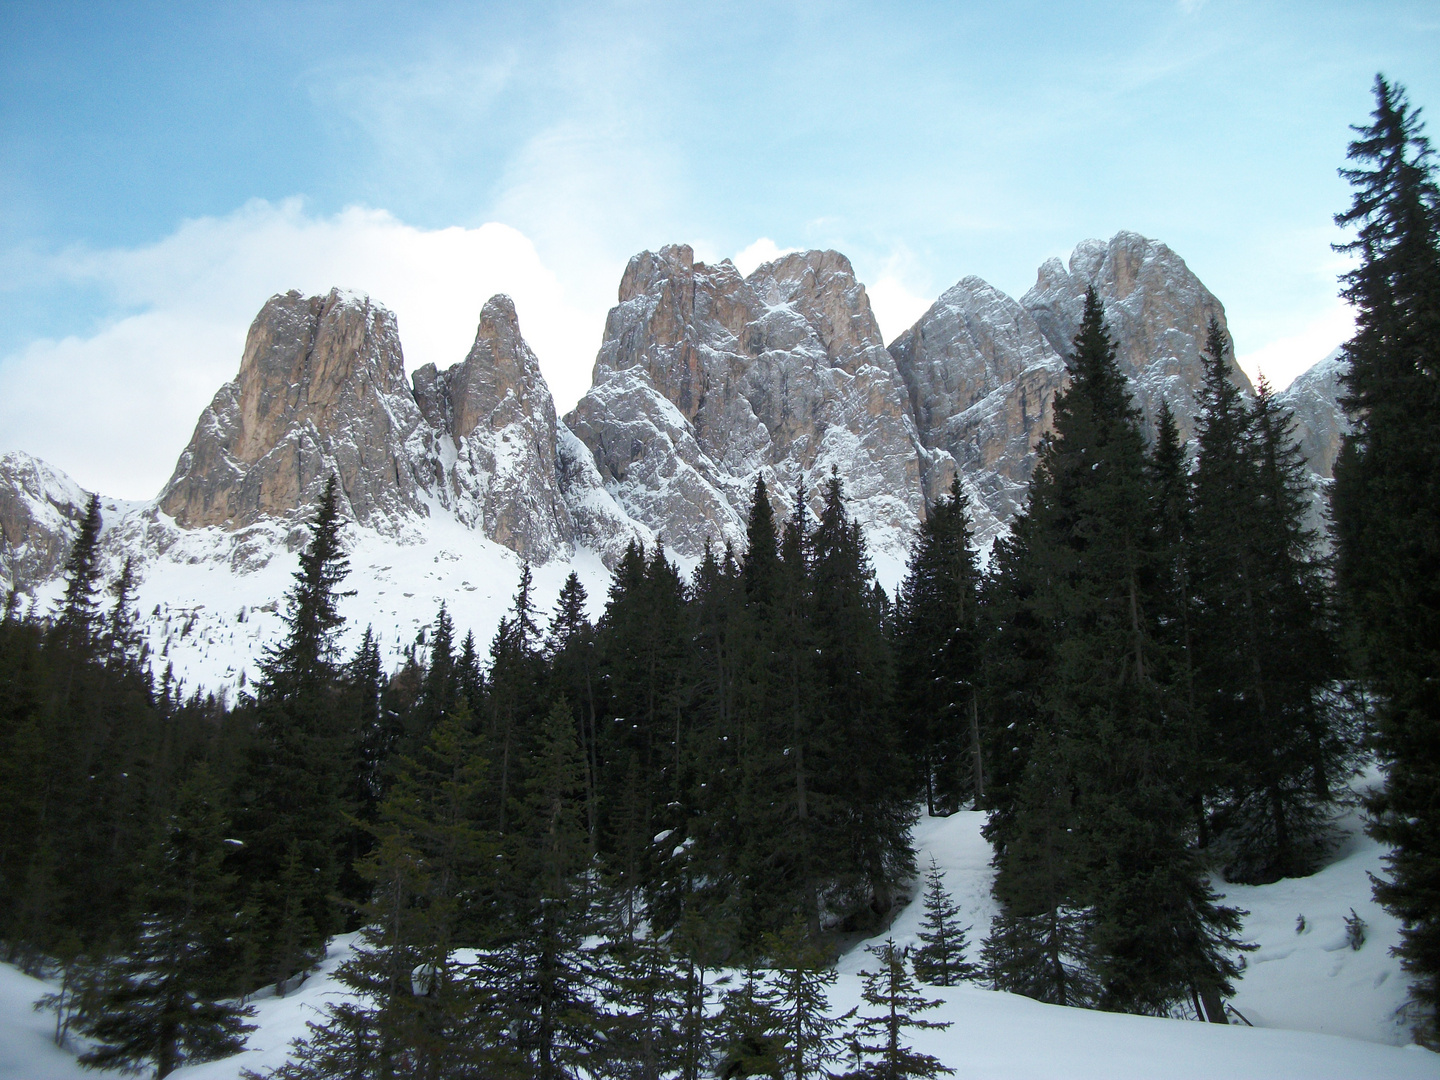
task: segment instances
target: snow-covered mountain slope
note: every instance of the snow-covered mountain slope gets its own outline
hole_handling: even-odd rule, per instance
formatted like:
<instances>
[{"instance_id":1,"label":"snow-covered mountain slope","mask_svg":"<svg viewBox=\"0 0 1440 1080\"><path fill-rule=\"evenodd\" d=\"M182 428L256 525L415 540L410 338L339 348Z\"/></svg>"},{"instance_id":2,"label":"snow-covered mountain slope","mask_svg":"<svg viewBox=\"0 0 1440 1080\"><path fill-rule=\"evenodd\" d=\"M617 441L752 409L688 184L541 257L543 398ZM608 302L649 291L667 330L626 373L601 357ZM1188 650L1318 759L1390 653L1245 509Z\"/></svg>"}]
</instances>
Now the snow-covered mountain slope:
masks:
<instances>
[{"instance_id":1,"label":"snow-covered mountain slope","mask_svg":"<svg viewBox=\"0 0 1440 1080\"><path fill-rule=\"evenodd\" d=\"M1149 1080L1153 1078L1341 1080L1440 1077L1440 1056L1413 1046L1395 1013L1406 995L1403 973L1388 948L1397 941L1397 925L1372 902L1367 874L1378 869L1385 849L1361 835L1357 818L1343 821L1347 836L1330 866L1311 877L1255 887L1221 886L1228 902L1246 908L1244 936L1261 947L1250 956L1233 1003L1255 1027L1118 1015L1052 1006L972 985L924 990L945 1003L925 1018L951 1022L949 1030L913 1032L916 1049L934 1055L961 1075L1007 1080L1069 1077L1078 1080ZM261 996L247 1051L229 1059L185 1068L174 1074L182 1080L235 1080L245 1068L263 1071L284 1061L289 1044L343 991L331 977L354 944L354 936L337 939L317 974L284 1000ZM984 815L963 811L950 817L921 819L914 836L922 868L934 857L968 925L972 961L992 915L990 849L979 832ZM28 1010L28 1003L50 988L0 965L0 1080L82 1076L70 1057L47 1041L53 1026ZM861 970L875 962L861 945L841 957L830 1006L837 1013L861 1004ZM901 945L916 943L922 912L918 899L902 911L887 934ZM1369 924L1365 942L1357 952L1345 938L1344 918L1352 908ZM1306 917L1306 932L1294 932L1299 914Z\"/></svg>"},{"instance_id":2,"label":"snow-covered mountain slope","mask_svg":"<svg viewBox=\"0 0 1440 1080\"><path fill-rule=\"evenodd\" d=\"M264 522L235 533L215 527L185 531L151 505L122 508L101 536L108 578L118 573L123 556L136 551L138 622L158 677L171 664L186 693L199 688L234 697L254 680L263 648L281 637L285 595L299 561L289 526L279 521ZM347 620L339 641L346 655L357 646L367 626L373 627L388 663L397 667L405 650L435 621L440 603L445 603L461 638L472 629L482 652L511 605L521 573L522 557L459 521L443 507L432 505L423 534L407 543L352 524L344 532L351 570L339 609ZM581 547L567 559L534 566L533 602L547 615L567 575L574 569L589 594L592 619L599 616L610 581L609 571L597 552ZM62 581L53 578L37 590L31 602L39 612L52 610L62 591Z\"/></svg>"}]
</instances>

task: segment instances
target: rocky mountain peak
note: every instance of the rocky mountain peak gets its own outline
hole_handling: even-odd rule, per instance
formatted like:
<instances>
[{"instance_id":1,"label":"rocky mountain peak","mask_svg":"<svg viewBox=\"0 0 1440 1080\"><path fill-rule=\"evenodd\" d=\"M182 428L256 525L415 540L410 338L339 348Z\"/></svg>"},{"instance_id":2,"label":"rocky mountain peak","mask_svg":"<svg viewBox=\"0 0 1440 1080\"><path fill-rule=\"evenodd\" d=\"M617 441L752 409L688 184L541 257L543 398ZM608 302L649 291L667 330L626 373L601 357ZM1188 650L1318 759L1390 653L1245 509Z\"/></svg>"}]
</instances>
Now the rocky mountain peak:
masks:
<instances>
[{"instance_id":1,"label":"rocky mountain peak","mask_svg":"<svg viewBox=\"0 0 1440 1080\"><path fill-rule=\"evenodd\" d=\"M872 541L902 551L923 507L914 426L907 412L904 387L848 259L834 252L798 252L760 267L744 279L727 259L714 267L695 261L690 247L675 245L635 256L627 267L596 362L593 385L566 422L592 453L605 485L632 517L648 526L684 555L698 555L706 541L741 540L744 516L756 478L762 475L780 500L799 483L818 499L818 484L833 463L845 479L853 511L872 528Z\"/></svg>"},{"instance_id":2,"label":"rocky mountain peak","mask_svg":"<svg viewBox=\"0 0 1440 1080\"><path fill-rule=\"evenodd\" d=\"M266 517L283 518L313 504L329 475L338 476L348 511L359 523L394 533L406 517L422 511L424 421L406 383L398 328L393 313L364 296L335 289L323 297L306 297L295 291L270 298L251 325L237 378L223 386L202 415L172 477L159 497L159 508L186 528L215 525L234 530Z\"/></svg>"},{"instance_id":3,"label":"rocky mountain peak","mask_svg":"<svg viewBox=\"0 0 1440 1080\"><path fill-rule=\"evenodd\" d=\"M1066 268L1053 258L1041 266L1036 285L1020 299L1058 355L1067 356L1082 318L1086 288L1094 287L1103 304L1106 324L1117 347L1117 359L1148 422L1153 424L1162 397L1168 401L1183 437L1190 438L1197 408L1195 395L1204 373L1200 355L1211 316L1228 332L1223 305L1200 281L1180 257L1163 243L1123 230L1108 241L1085 240L1076 247ZM1248 395L1253 392L1247 377L1230 355L1231 377Z\"/></svg>"},{"instance_id":4,"label":"rocky mountain peak","mask_svg":"<svg viewBox=\"0 0 1440 1080\"><path fill-rule=\"evenodd\" d=\"M440 373L432 363L417 370L413 375L414 395L427 420L448 444L434 489L437 496L463 522L533 561L544 562L571 547L575 529L561 492L556 463L557 421L553 401L535 356L521 334L515 307L508 296L496 295L482 307L475 340L465 360Z\"/></svg>"}]
</instances>

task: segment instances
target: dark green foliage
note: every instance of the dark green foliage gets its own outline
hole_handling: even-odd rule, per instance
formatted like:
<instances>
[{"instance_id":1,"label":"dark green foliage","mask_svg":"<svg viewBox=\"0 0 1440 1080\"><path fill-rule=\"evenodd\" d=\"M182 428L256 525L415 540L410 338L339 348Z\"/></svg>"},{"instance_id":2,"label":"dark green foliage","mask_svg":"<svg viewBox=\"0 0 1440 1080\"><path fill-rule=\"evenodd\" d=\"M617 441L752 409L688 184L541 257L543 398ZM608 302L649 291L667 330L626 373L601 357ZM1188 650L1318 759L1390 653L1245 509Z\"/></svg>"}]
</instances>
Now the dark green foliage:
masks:
<instances>
[{"instance_id":1,"label":"dark green foliage","mask_svg":"<svg viewBox=\"0 0 1440 1080\"><path fill-rule=\"evenodd\" d=\"M262 952L261 967L281 992L323 952L327 938L341 926L337 898L345 833L346 767L354 767L357 718L347 714L339 687L335 635L343 621L337 607L348 565L340 539L342 524L334 478L327 485L287 600L284 638L265 652L254 707L255 736L237 794L236 826L245 845L236 856L236 868L249 887Z\"/></svg>"},{"instance_id":2,"label":"dark green foliage","mask_svg":"<svg viewBox=\"0 0 1440 1080\"><path fill-rule=\"evenodd\" d=\"M1066 956L1088 968L1082 981L1099 981L1098 1003L1122 1011L1159 1012L1190 997L1197 978L1220 986L1237 971L1228 957L1238 917L1215 904L1187 842L1182 733L1170 719L1178 698L1173 637L1162 630L1170 571L1156 521L1157 502L1138 422L1093 290L1068 362L1071 384L1056 396L1054 433L1043 442L1026 510L995 564L1004 581L993 590L1014 628L997 642L991 683L1008 696L999 713L1012 719L998 736L1012 758L997 770L996 813L986 828L996 847L996 893L1006 907L985 954L998 986L1039 986L1051 1000L1070 1000L1073 980L1063 971ZM1026 636L1032 629L1048 644L1035 649ZM1021 690L1025 678L1039 675L1039 689Z\"/></svg>"},{"instance_id":3,"label":"dark green foliage","mask_svg":"<svg viewBox=\"0 0 1440 1080\"><path fill-rule=\"evenodd\" d=\"M863 972L863 1000L870 1009L859 1017L852 1036L852 1052L861 1062L860 1069L849 1075L867 1080L904 1080L911 1077L932 1078L955 1072L934 1056L918 1053L904 1042L907 1029L947 1029L952 1024L921 1019L917 1014L939 1007L943 1001L923 997L906 967L910 950L897 948L889 938L882 946L866 948L879 962L878 970Z\"/></svg>"},{"instance_id":4,"label":"dark green foliage","mask_svg":"<svg viewBox=\"0 0 1440 1080\"><path fill-rule=\"evenodd\" d=\"M1340 674L1322 565L1313 556L1314 538L1303 526L1308 501L1301 460L1288 425L1263 384L1252 409L1247 407L1230 377L1227 339L1213 319L1207 337L1189 543L1192 679L1195 720L1210 752L1202 766L1231 879L1266 882L1311 871L1325 848L1332 786L1345 769L1345 745L1335 731L1331 685Z\"/></svg>"},{"instance_id":5,"label":"dark green foliage","mask_svg":"<svg viewBox=\"0 0 1440 1080\"><path fill-rule=\"evenodd\" d=\"M783 1077L783 1038L779 1032L780 1021L764 978L753 963L747 967L740 985L725 991L716 1026L716 1044L722 1058L716 1074L722 1078L764 1076L779 1080Z\"/></svg>"},{"instance_id":6,"label":"dark green foliage","mask_svg":"<svg viewBox=\"0 0 1440 1080\"><path fill-rule=\"evenodd\" d=\"M1047 1003L1071 1006L1094 1006L1098 997L1098 982L1094 972L1095 963L1091 948L1091 918L1086 912L1057 905L1028 916L1008 909L995 918L981 953L993 988L1016 993Z\"/></svg>"},{"instance_id":7,"label":"dark green foliage","mask_svg":"<svg viewBox=\"0 0 1440 1080\"><path fill-rule=\"evenodd\" d=\"M66 585L54 625L56 637L77 653L85 654L94 647L100 628L98 591L100 581L99 540L102 521L98 495L91 493L79 532L72 545L62 572Z\"/></svg>"},{"instance_id":8,"label":"dark green foliage","mask_svg":"<svg viewBox=\"0 0 1440 1080\"><path fill-rule=\"evenodd\" d=\"M181 1064L228 1056L242 1049L250 1011L220 1000L228 983L227 961L233 960L234 915L226 901L232 884L223 871L225 824L218 803L220 793L204 766L197 768L178 796L176 808L146 869L147 884L140 901L142 910L136 939L122 954L101 965L93 992L74 1027L95 1045L80 1056L81 1063L93 1067L133 1069L152 1064L157 1078L166 1076Z\"/></svg>"},{"instance_id":9,"label":"dark green foliage","mask_svg":"<svg viewBox=\"0 0 1440 1080\"><path fill-rule=\"evenodd\" d=\"M961 927L959 920L960 910L944 886L943 874L933 859L926 873L923 928L918 935L923 945L914 952L914 968L916 977L929 984L939 986L953 986L977 976L979 970L965 959L968 927Z\"/></svg>"},{"instance_id":10,"label":"dark green foliage","mask_svg":"<svg viewBox=\"0 0 1440 1080\"><path fill-rule=\"evenodd\" d=\"M1337 462L1332 497L1341 597L1364 678L1381 701L1374 747L1386 771L1387 786L1371 800L1375 836L1396 846L1375 896L1403 921L1401 959L1414 982L1421 1037L1440 1044L1440 827L1435 792L1440 790L1440 449L1440 196L1431 148L1402 88L1376 76L1374 113L1349 147L1350 168L1340 171L1353 187L1353 205L1335 221L1357 230L1347 249L1360 256L1360 264L1345 276L1344 296L1357 310L1356 332L1346 347L1345 404L1355 423Z\"/></svg>"},{"instance_id":11,"label":"dark green foliage","mask_svg":"<svg viewBox=\"0 0 1440 1080\"><path fill-rule=\"evenodd\" d=\"M766 1007L784 1046L777 1053L787 1080L800 1080L829 1073L825 1066L843 1056L847 1044L846 1031L855 1011L834 1018L828 1014L828 991L838 978L826 954L818 947L807 940L804 924L796 921L777 934L767 934L762 946L768 957L773 973L767 988Z\"/></svg>"},{"instance_id":12,"label":"dark green foliage","mask_svg":"<svg viewBox=\"0 0 1440 1080\"><path fill-rule=\"evenodd\" d=\"M897 604L896 657L896 707L904 721L905 749L918 767L929 813L953 812L966 795L978 799L983 793L975 688L980 657L979 598L980 575L971 540L967 500L957 471L948 498L941 498L931 509L922 527Z\"/></svg>"}]
</instances>

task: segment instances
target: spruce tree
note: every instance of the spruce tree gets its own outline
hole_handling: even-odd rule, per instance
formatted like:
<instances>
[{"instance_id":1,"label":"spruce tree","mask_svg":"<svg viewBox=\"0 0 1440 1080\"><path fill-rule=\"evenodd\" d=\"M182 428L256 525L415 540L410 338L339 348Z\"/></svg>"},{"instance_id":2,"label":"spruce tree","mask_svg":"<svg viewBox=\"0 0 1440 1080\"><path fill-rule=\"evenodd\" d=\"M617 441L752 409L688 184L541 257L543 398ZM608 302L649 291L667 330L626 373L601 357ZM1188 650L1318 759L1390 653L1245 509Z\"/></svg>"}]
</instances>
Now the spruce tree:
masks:
<instances>
[{"instance_id":1,"label":"spruce tree","mask_svg":"<svg viewBox=\"0 0 1440 1080\"><path fill-rule=\"evenodd\" d=\"M120 956L102 965L95 991L76 1026L95 1045L80 1056L81 1063L91 1067L133 1069L152 1064L157 1078L166 1076L181 1065L233 1055L244 1047L244 1033L254 1029L243 1022L253 1011L225 1001L227 948L234 920L229 900L232 882L224 871L225 823L219 805L219 792L204 765L197 767L179 794L176 809L150 862L137 938Z\"/></svg>"},{"instance_id":2,"label":"spruce tree","mask_svg":"<svg viewBox=\"0 0 1440 1080\"><path fill-rule=\"evenodd\" d=\"M896 947L892 939L880 946L867 946L867 950L879 961L878 971L863 971L863 1001L872 1010L860 1015L853 1036L853 1051L864 1063L856 1076L871 1080L906 1080L911 1077L932 1078L955 1072L935 1057L917 1052L904 1042L906 1029L941 1030L949 1028L952 1023L923 1020L917 1014L939 1007L943 1001L923 997L906 967L910 950Z\"/></svg>"},{"instance_id":3,"label":"spruce tree","mask_svg":"<svg viewBox=\"0 0 1440 1080\"><path fill-rule=\"evenodd\" d=\"M922 788L930 814L955 811L966 794L976 799L984 794L975 692L979 663L978 597L980 576L968 518L968 503L957 471L947 498L942 497L930 510L921 527L897 605L896 658L896 703L903 717L906 749L920 770Z\"/></svg>"},{"instance_id":4,"label":"spruce tree","mask_svg":"<svg viewBox=\"0 0 1440 1080\"><path fill-rule=\"evenodd\" d=\"M767 934L762 944L773 970L766 1001L769 1012L775 1019L775 1030L783 1040L783 1047L778 1054L787 1080L803 1080L828 1073L825 1066L841 1057L847 1044L846 1033L855 1010L835 1018L829 1014L828 990L838 979L823 950L808 940L804 923L796 921L777 934Z\"/></svg>"},{"instance_id":5,"label":"spruce tree","mask_svg":"<svg viewBox=\"0 0 1440 1080\"><path fill-rule=\"evenodd\" d=\"M509 929L501 929L505 939L481 959L481 977L495 989L498 1009L514 1046L524 1055L534 1080L567 1080L598 1051L599 1018L594 1003L594 973L583 946L592 913L585 874L588 861L588 843L584 823L584 770L568 704L557 700L541 723L533 762L525 784L523 805L515 809L516 831L505 839L513 896Z\"/></svg>"},{"instance_id":6,"label":"spruce tree","mask_svg":"<svg viewBox=\"0 0 1440 1080\"><path fill-rule=\"evenodd\" d=\"M976 977L979 969L965 959L967 945L966 936L971 927L962 927L959 922L960 910L944 886L944 877L933 858L926 874L923 926L918 935L923 945L914 952L915 976L928 984L948 987Z\"/></svg>"},{"instance_id":7,"label":"spruce tree","mask_svg":"<svg viewBox=\"0 0 1440 1080\"><path fill-rule=\"evenodd\" d=\"M90 494L77 536L68 554L62 574L66 584L54 622L54 630L60 642L81 655L87 655L98 635L99 625L98 593L101 573L99 545L102 518L98 494Z\"/></svg>"},{"instance_id":8,"label":"spruce tree","mask_svg":"<svg viewBox=\"0 0 1440 1080\"><path fill-rule=\"evenodd\" d=\"M1302 461L1288 425L1263 384L1252 408L1246 406L1230 376L1228 340L1213 319L1207 337L1189 545L1194 626L1191 644L1196 725L1214 745L1205 770L1218 804L1213 820L1221 830L1231 880L1264 881L1309 872L1324 849L1332 784L1344 766L1345 748L1330 712L1331 684L1339 675L1323 567L1314 555L1314 537L1303 527L1307 501Z\"/></svg>"},{"instance_id":9,"label":"spruce tree","mask_svg":"<svg viewBox=\"0 0 1440 1080\"><path fill-rule=\"evenodd\" d=\"M715 1039L721 1060L715 1074L724 1079L759 1076L783 1080L783 1038L780 1033L780 1018L773 1005L770 989L752 955L737 986L724 992L721 1009L715 1023Z\"/></svg>"},{"instance_id":10,"label":"spruce tree","mask_svg":"<svg viewBox=\"0 0 1440 1080\"><path fill-rule=\"evenodd\" d=\"M808 754L816 827L809 831L831 896L841 900L854 925L872 925L891 910L896 886L914 874L914 854L908 837L916 815L892 705L893 677L889 644L883 629L883 614L870 587L873 576L860 526L847 514L839 472L834 470L824 489L822 512L812 538L811 610L816 682L811 693L813 713L805 737L795 748Z\"/></svg>"},{"instance_id":11,"label":"spruce tree","mask_svg":"<svg viewBox=\"0 0 1440 1080\"><path fill-rule=\"evenodd\" d=\"M1223 986L1236 969L1228 957L1239 916L1215 905L1186 841L1186 808L1174 764L1184 759L1174 746L1178 733L1169 721L1176 669L1157 615L1164 607L1164 561L1154 525L1155 494L1147 471L1144 439L1093 289L1066 365L1072 382L1056 396L1054 432L1043 442L1025 513L1016 526L1016 543L1002 553L999 571L1014 576L1003 590L1017 600L1015 614L1053 637L1053 660L1043 686L1017 719L1026 729L1004 735L1023 759L1008 763L1001 812L987 830L997 847L996 892L1007 909L987 952L1010 967L1003 977L1023 984L1029 976L1013 967L1033 954L1055 975L1065 953L1092 963L1103 1008L1154 1013L1189 997L1198 977ZM1062 947L1056 939L1069 921L1087 940Z\"/></svg>"},{"instance_id":12,"label":"spruce tree","mask_svg":"<svg viewBox=\"0 0 1440 1080\"><path fill-rule=\"evenodd\" d=\"M497 842L493 834L477 824L487 772L483 749L464 701L440 719L415 757L400 760L394 786L381 805L375 848L360 868L373 890L363 910L365 927L358 947L335 976L350 994L328 1006L322 1021L310 1023L307 1037L295 1043L291 1061L270 1075L280 1080L318 1080L323 1077L382 1078L476 1078L522 1074L522 1065L498 1025L494 990L480 967L459 962L454 950L475 931L475 899L491 891Z\"/></svg>"},{"instance_id":13,"label":"spruce tree","mask_svg":"<svg viewBox=\"0 0 1440 1080\"><path fill-rule=\"evenodd\" d=\"M356 737L353 720L345 715L339 689L336 635L344 620L337 610L349 564L343 549L336 483L333 476L327 483L286 602L285 636L264 652L255 706L256 735L249 763L239 780L237 825L245 844L235 856L236 868L251 886L264 962L279 992L323 952L325 941L341 926L335 896L340 876L339 853L344 850L345 812L344 764L353 760Z\"/></svg>"},{"instance_id":14,"label":"spruce tree","mask_svg":"<svg viewBox=\"0 0 1440 1080\"><path fill-rule=\"evenodd\" d=\"M1332 500L1337 552L1337 575L1352 643L1366 680L1381 701L1374 746L1386 772L1386 787L1372 797L1373 835L1395 847L1375 896L1403 921L1400 953L1421 1011L1419 1034L1433 1045L1440 1041L1440 827L1433 793L1440 788L1440 582L1440 354L1440 196L1433 156L1418 115L1401 87L1377 75L1372 122L1357 129L1347 155L1353 166L1340 172L1354 190L1351 208L1336 217L1337 225L1356 228L1355 239L1343 248L1360 256L1359 265L1345 276L1342 294L1357 310L1356 333L1346 345L1345 405L1354 423L1336 464Z\"/></svg>"}]
</instances>

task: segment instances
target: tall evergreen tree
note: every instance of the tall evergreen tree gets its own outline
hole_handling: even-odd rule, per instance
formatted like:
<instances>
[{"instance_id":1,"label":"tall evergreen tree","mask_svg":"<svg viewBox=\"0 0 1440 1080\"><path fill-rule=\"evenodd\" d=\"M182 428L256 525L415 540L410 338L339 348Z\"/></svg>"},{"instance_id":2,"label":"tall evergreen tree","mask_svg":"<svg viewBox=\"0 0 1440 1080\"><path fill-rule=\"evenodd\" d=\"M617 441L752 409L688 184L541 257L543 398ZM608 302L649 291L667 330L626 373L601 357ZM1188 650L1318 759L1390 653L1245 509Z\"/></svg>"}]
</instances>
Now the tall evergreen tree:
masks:
<instances>
[{"instance_id":1,"label":"tall evergreen tree","mask_svg":"<svg viewBox=\"0 0 1440 1080\"><path fill-rule=\"evenodd\" d=\"M1332 782L1343 767L1345 743L1337 737L1329 703L1330 685L1338 675L1323 568L1313 554L1314 538L1303 526L1308 500L1301 459L1284 416L1264 386L1250 409L1231 380L1227 338L1213 319L1207 335L1190 542L1194 628L1191 644L1197 725L1215 745L1208 774L1220 803L1215 820L1224 831L1228 875L1234 880L1265 881L1308 872L1324 847Z\"/></svg>"},{"instance_id":2,"label":"tall evergreen tree","mask_svg":"<svg viewBox=\"0 0 1440 1080\"><path fill-rule=\"evenodd\" d=\"M872 924L891 910L896 885L914 874L914 855L908 836L916 815L891 701L894 682L889 645L883 629L883 614L870 587L873 575L860 526L847 514L839 471L832 470L814 537L811 603L817 680L812 692L813 720L802 748L809 752L818 828L810 832L820 858L829 860L827 889L839 899L849 887L854 898L845 904L860 925Z\"/></svg>"},{"instance_id":3,"label":"tall evergreen tree","mask_svg":"<svg viewBox=\"0 0 1440 1080\"><path fill-rule=\"evenodd\" d=\"M351 994L329 1005L321 1022L311 1022L307 1037L295 1043L291 1061L270 1075L278 1080L316 1080L331 1077L431 1080L523 1076L523 1065L500 1029L494 989L479 969L457 961L455 947L476 931L474 900L491 891L497 845L494 835L478 824L487 764L467 706L462 700L453 712L443 715L414 758L402 758L375 827L377 844L360 869L372 887L359 946L336 974Z\"/></svg>"},{"instance_id":4,"label":"tall evergreen tree","mask_svg":"<svg viewBox=\"0 0 1440 1080\"><path fill-rule=\"evenodd\" d=\"M70 549L62 574L66 584L55 619L54 627L60 641L82 655L87 655L98 635L99 625L98 594L101 574L99 544L102 519L98 494L90 494L77 536Z\"/></svg>"},{"instance_id":5,"label":"tall evergreen tree","mask_svg":"<svg viewBox=\"0 0 1440 1080\"><path fill-rule=\"evenodd\" d=\"M810 1076L827 1075L826 1065L840 1058L846 1046L846 1032L855 1010L838 1017L830 1016L827 992L838 977L823 951L808 939L805 925L797 920L778 933L766 935L763 944L773 971L767 994L768 1013L775 1018L776 1031L784 1041L778 1054L787 1080L807 1080Z\"/></svg>"},{"instance_id":6,"label":"tall evergreen tree","mask_svg":"<svg viewBox=\"0 0 1440 1080\"><path fill-rule=\"evenodd\" d=\"M80 1017L78 1030L95 1044L81 1055L81 1063L91 1067L135 1069L148 1062L159 1079L183 1064L228 1056L244 1048L244 1033L254 1028L243 1022L253 1011L224 1000L228 973L225 969L234 922L229 881L223 869L226 830L217 787L201 765L179 793L176 808L151 859L136 942L102 967L95 993Z\"/></svg>"},{"instance_id":7,"label":"tall evergreen tree","mask_svg":"<svg viewBox=\"0 0 1440 1080\"><path fill-rule=\"evenodd\" d=\"M1414 982L1414 996L1421 1009L1420 1034L1434 1045L1440 1040L1440 819L1433 793L1440 789L1440 490L1440 196L1433 155L1418 116L1401 87L1377 75L1375 111L1348 149L1351 167L1340 171L1355 191L1350 209L1336 217L1338 225L1356 228L1355 239L1343 248L1360 256L1360 264L1345 276L1342 295L1357 309L1356 333L1346 345L1345 404L1355 423L1336 463L1332 502L1342 601L1365 678L1381 699L1375 746L1386 772L1386 787L1371 800L1375 836L1393 845L1388 877L1377 885L1376 897L1403 921L1400 955Z\"/></svg>"},{"instance_id":8,"label":"tall evergreen tree","mask_svg":"<svg viewBox=\"0 0 1440 1080\"><path fill-rule=\"evenodd\" d=\"M929 813L955 811L964 795L983 796L983 783L975 689L980 659L978 609L980 575L968 518L968 502L957 471L948 498L941 498L931 509L922 525L897 605L896 660L896 702L903 718L906 749L918 767Z\"/></svg>"},{"instance_id":9,"label":"tall evergreen tree","mask_svg":"<svg viewBox=\"0 0 1440 1080\"><path fill-rule=\"evenodd\" d=\"M1228 955L1239 916L1216 905L1185 839L1186 810L1174 769L1176 732L1168 720L1172 696L1165 636L1156 631L1163 579L1143 437L1093 289L1067 364L1072 383L1056 396L1054 433L1044 441L1014 553L1025 565L1002 560L1001 570L1020 570L1010 590L1055 637L1053 667L1029 718L1033 730L1013 737L1029 754L1011 782L1010 804L989 830L997 845L997 892L1007 907L988 952L1007 961L1061 952L1010 940L1017 933L1035 929L1053 937L1069 911L1084 910L1085 945L1068 952L1092 958L1102 1008L1163 1013L1170 1003L1187 999L1199 978L1223 987L1236 970Z\"/></svg>"},{"instance_id":10,"label":"tall evergreen tree","mask_svg":"<svg viewBox=\"0 0 1440 1080\"><path fill-rule=\"evenodd\" d=\"M245 844L236 857L237 868L252 888L264 961L279 993L322 952L326 939L340 927L339 912L335 900L345 828L344 763L354 760L354 721L345 716L339 692L336 635L344 620L339 613L340 586L349 570L342 542L337 486L333 476L327 483L286 602L285 635L262 658L255 713L256 737L251 759L239 783L237 825Z\"/></svg>"}]
</instances>

